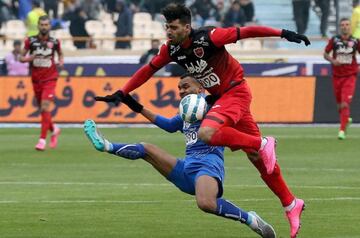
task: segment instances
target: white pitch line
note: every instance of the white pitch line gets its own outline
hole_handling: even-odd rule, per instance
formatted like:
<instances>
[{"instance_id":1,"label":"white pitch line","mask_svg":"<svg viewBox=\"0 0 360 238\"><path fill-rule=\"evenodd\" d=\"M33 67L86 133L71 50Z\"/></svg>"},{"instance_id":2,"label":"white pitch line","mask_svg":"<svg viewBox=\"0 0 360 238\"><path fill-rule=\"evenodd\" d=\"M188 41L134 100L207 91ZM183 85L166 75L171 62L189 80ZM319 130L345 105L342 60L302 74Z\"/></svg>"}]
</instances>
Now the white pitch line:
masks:
<instances>
[{"instance_id":1,"label":"white pitch line","mask_svg":"<svg viewBox=\"0 0 360 238\"><path fill-rule=\"evenodd\" d=\"M113 183L91 182L52 182L30 181L0 181L0 185L25 185L48 186L54 186L52 185L61 186L108 186L129 187L170 187L174 186L170 183ZM360 187L352 186L331 186L309 185L291 185L292 188L314 189L343 190L360 190ZM247 188L265 188L265 185L257 185L235 184L228 184L230 185L225 184L224 187Z\"/></svg>"},{"instance_id":2,"label":"white pitch line","mask_svg":"<svg viewBox=\"0 0 360 238\"><path fill-rule=\"evenodd\" d=\"M185 200L50 200L30 201L26 201L8 200L0 201L0 204L10 204L17 203L15 204L24 203L33 203L54 204L64 204L77 203L82 204L105 203L128 204L154 204L167 203L190 202L196 202L192 199L187 199ZM305 198L305 201L315 201L313 202L320 201L359 201L360 197L332 197L328 198ZM274 199L267 198L261 199L256 199L253 198L249 199L236 199L231 201L236 202L255 202L274 201Z\"/></svg>"},{"instance_id":3,"label":"white pitch line","mask_svg":"<svg viewBox=\"0 0 360 238\"><path fill-rule=\"evenodd\" d=\"M359 171L358 169L346 168L312 168L302 167L298 168L292 167L281 167L282 170L289 171L303 171L324 172L337 172L342 173L346 172L353 173L358 173ZM26 163L10 163L10 166L34 167L38 167L39 165L38 164ZM232 167L226 166L225 167L226 170L232 169L233 170L253 170L253 168L251 167L231 166ZM131 164L116 166L119 168L138 168L141 166L134 164L129 163ZM78 164L72 164L72 166L88 166L90 165ZM247 159L244 157L245 158L239 156L239 157L231 155L234 157L241 159Z\"/></svg>"}]
</instances>

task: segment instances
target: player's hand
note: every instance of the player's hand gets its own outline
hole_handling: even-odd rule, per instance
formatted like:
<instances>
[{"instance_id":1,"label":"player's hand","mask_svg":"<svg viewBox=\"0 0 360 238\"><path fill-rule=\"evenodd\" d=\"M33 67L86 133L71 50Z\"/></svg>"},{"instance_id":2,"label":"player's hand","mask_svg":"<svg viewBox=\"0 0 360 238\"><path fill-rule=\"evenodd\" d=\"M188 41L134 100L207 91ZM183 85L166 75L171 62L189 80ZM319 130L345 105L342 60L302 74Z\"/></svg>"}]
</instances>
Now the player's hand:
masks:
<instances>
[{"instance_id":1,"label":"player's hand","mask_svg":"<svg viewBox=\"0 0 360 238\"><path fill-rule=\"evenodd\" d=\"M117 107L123 100L124 98L124 93L120 90L119 90L114 93L110 95L104 96L96 96L93 98L97 101L110 102L114 103Z\"/></svg>"},{"instance_id":2,"label":"player's hand","mask_svg":"<svg viewBox=\"0 0 360 238\"><path fill-rule=\"evenodd\" d=\"M306 46L310 45L311 44L308 38L304 35L299 34L295 32L283 29L281 34L281 38L285 38L287 40L291 42L300 43L303 41Z\"/></svg>"},{"instance_id":3,"label":"player's hand","mask_svg":"<svg viewBox=\"0 0 360 238\"><path fill-rule=\"evenodd\" d=\"M123 99L123 103L127 105L131 110L137 113L141 113L141 112L143 109L144 108L142 104L141 104L132 97L131 95L127 94Z\"/></svg>"},{"instance_id":4,"label":"player's hand","mask_svg":"<svg viewBox=\"0 0 360 238\"><path fill-rule=\"evenodd\" d=\"M340 66L342 64L336 59L334 59L331 61L332 65L336 66Z\"/></svg>"}]
</instances>

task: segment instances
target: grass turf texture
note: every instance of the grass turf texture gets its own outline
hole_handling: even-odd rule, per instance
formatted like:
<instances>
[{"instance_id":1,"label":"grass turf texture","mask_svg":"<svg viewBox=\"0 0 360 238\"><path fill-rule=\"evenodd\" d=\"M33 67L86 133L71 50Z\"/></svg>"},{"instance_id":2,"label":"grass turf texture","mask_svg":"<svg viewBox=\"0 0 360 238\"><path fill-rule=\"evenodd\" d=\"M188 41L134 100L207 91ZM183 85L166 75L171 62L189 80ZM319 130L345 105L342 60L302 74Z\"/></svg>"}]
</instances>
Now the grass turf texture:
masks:
<instances>
[{"instance_id":1,"label":"grass turf texture","mask_svg":"<svg viewBox=\"0 0 360 238\"><path fill-rule=\"evenodd\" d=\"M39 152L33 148L36 143L39 129L0 129L0 230L2 238L11 237L151 237L258 237L248 227L229 220L203 213L197 207L193 197L179 191L156 172L152 167L142 160L131 161L95 151L88 141L81 129L63 129L58 149ZM263 128L263 133L274 135L278 138L278 158L285 178L295 194L306 201L306 209L303 214L302 225L299 237L360 237L360 189L359 162L360 128L350 128L349 134L346 140L342 141L337 140L337 128ZM245 158L242 152L231 153L227 150L225 163L226 169L225 190L224 197L231 200L246 210L254 210L274 226L279 237L289 237L289 228L278 199L265 187L256 170ZM180 133L170 135L158 129L118 128L119 129L100 129L110 140L121 142L131 142L144 141L153 143L179 157L183 155L184 139Z\"/></svg>"}]
</instances>

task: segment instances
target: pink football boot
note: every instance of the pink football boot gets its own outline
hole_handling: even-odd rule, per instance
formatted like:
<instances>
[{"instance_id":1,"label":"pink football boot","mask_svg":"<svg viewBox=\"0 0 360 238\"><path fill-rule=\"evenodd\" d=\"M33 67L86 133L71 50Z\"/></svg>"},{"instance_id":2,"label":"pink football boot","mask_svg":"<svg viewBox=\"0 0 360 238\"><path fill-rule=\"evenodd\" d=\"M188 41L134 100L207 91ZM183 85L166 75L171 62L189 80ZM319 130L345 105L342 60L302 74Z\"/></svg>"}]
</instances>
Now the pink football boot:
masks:
<instances>
[{"instance_id":1,"label":"pink football boot","mask_svg":"<svg viewBox=\"0 0 360 238\"><path fill-rule=\"evenodd\" d=\"M296 238L297 235L301 226L301 220L300 222L302 212L305 208L305 205L303 200L301 199L297 199L296 197L295 201L295 205L290 211L286 211L286 216L289 221L290 225L290 232L291 238Z\"/></svg>"},{"instance_id":2,"label":"pink football boot","mask_svg":"<svg viewBox=\"0 0 360 238\"><path fill-rule=\"evenodd\" d=\"M265 137L267 140L267 142L263 149L259 150L259 153L265 165L267 172L267 174L272 174L274 170L276 161L276 154L275 152L276 142L275 138L271 137Z\"/></svg>"},{"instance_id":3,"label":"pink football boot","mask_svg":"<svg viewBox=\"0 0 360 238\"><path fill-rule=\"evenodd\" d=\"M41 137L35 147L36 150L40 151L44 151L46 147L46 141L45 139L41 139Z\"/></svg>"},{"instance_id":4,"label":"pink football boot","mask_svg":"<svg viewBox=\"0 0 360 238\"><path fill-rule=\"evenodd\" d=\"M58 136L59 136L61 132L60 128L55 126L50 139L50 148L54 149L55 148L57 147L58 141Z\"/></svg>"}]
</instances>

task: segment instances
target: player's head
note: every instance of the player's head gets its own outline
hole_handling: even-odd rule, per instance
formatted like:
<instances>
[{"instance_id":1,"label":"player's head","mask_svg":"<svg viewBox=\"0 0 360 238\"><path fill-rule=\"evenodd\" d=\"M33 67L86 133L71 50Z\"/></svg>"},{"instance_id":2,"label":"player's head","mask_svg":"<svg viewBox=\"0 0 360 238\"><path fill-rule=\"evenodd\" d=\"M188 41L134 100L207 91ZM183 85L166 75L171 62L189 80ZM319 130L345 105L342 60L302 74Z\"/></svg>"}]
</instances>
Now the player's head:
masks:
<instances>
[{"instance_id":1,"label":"player's head","mask_svg":"<svg viewBox=\"0 0 360 238\"><path fill-rule=\"evenodd\" d=\"M14 52L19 53L21 51L21 47L22 43L20 40L14 40L13 44L14 50Z\"/></svg>"},{"instance_id":2,"label":"player's head","mask_svg":"<svg viewBox=\"0 0 360 238\"><path fill-rule=\"evenodd\" d=\"M346 18L342 18L341 20L340 18L340 34L343 35L350 35L351 33L351 26L350 19Z\"/></svg>"},{"instance_id":3,"label":"player's head","mask_svg":"<svg viewBox=\"0 0 360 238\"><path fill-rule=\"evenodd\" d=\"M189 94L195 94L204 93L204 89L201 85L191 74L187 73L181 76L178 84L179 94L180 97L182 98Z\"/></svg>"},{"instance_id":4,"label":"player's head","mask_svg":"<svg viewBox=\"0 0 360 238\"><path fill-rule=\"evenodd\" d=\"M50 19L48 15L44 15L40 17L38 21L38 25L39 33L44 36L48 34L51 28Z\"/></svg>"},{"instance_id":5,"label":"player's head","mask_svg":"<svg viewBox=\"0 0 360 238\"><path fill-rule=\"evenodd\" d=\"M161 11L164 16L166 20L165 26L168 39L169 39L172 44L180 44L190 35L191 31L191 10L184 5L175 3L170 3Z\"/></svg>"}]
</instances>

